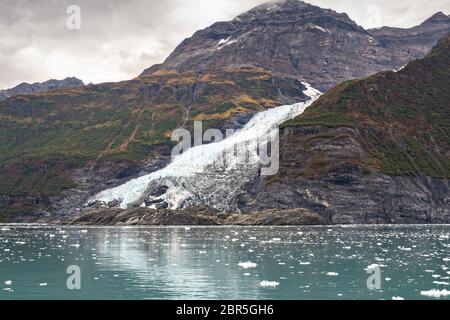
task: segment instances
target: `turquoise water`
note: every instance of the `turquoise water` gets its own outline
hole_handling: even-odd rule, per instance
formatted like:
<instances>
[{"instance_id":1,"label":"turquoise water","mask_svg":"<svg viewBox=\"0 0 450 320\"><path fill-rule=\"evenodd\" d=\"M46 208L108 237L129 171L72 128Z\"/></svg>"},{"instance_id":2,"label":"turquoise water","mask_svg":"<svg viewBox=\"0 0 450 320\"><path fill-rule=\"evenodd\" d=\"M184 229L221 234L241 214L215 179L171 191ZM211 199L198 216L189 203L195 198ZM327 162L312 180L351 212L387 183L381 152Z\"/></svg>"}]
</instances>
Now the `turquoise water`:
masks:
<instances>
[{"instance_id":1,"label":"turquoise water","mask_svg":"<svg viewBox=\"0 0 450 320\"><path fill-rule=\"evenodd\" d=\"M434 226L288 227L163 227L159 228L79 227L65 227L34 225L0 225L0 299L393 299L437 299L436 291L441 299L450 299L450 226ZM79 266L81 290L69 290L65 282L70 275L66 273L68 266ZM380 272L380 287L369 290L367 284L369 265L378 265Z\"/></svg>"}]
</instances>

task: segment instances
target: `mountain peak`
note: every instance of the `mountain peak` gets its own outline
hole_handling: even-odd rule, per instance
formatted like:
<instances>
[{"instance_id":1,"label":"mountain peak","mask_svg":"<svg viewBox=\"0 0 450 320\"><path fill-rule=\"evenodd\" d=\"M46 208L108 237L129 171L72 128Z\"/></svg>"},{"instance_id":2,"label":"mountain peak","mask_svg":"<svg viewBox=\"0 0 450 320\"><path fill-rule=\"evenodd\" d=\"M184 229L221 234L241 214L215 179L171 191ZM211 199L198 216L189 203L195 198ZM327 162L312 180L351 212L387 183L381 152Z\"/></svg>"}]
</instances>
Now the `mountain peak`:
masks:
<instances>
[{"instance_id":1,"label":"mountain peak","mask_svg":"<svg viewBox=\"0 0 450 320\"><path fill-rule=\"evenodd\" d=\"M255 20L262 21L287 18L289 20L296 20L327 16L332 17L343 22L356 26L358 25L345 13L338 13L330 9L325 9L305 2L300 0L277 0L264 3L236 17L234 21L238 22L243 21L250 21Z\"/></svg>"},{"instance_id":2,"label":"mountain peak","mask_svg":"<svg viewBox=\"0 0 450 320\"><path fill-rule=\"evenodd\" d=\"M423 22L422 25L431 24L449 24L450 22L450 16L448 16L442 12L438 12Z\"/></svg>"},{"instance_id":3,"label":"mountain peak","mask_svg":"<svg viewBox=\"0 0 450 320\"><path fill-rule=\"evenodd\" d=\"M7 98L23 94L29 94L36 93L45 92L53 90L60 88L67 88L80 87L84 85L83 81L75 77L68 77L62 80L52 79L41 83L39 82L31 83L23 82L16 86L10 89L0 90L0 101L4 100Z\"/></svg>"}]
</instances>

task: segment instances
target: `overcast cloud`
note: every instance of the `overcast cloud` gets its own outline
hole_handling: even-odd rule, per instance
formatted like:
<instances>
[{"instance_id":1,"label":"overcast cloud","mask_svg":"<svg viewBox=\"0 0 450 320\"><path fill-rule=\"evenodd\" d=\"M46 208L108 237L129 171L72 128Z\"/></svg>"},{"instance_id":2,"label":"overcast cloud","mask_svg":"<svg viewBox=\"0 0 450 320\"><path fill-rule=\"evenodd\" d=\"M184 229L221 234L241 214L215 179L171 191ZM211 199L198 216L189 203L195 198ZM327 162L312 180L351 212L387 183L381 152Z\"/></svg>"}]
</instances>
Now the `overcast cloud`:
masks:
<instances>
[{"instance_id":1,"label":"overcast cloud","mask_svg":"<svg viewBox=\"0 0 450 320\"><path fill-rule=\"evenodd\" d=\"M161 63L177 44L197 30L208 26L217 21L229 20L266 0L70 0L0 0L0 88L12 87L23 81L29 82L44 81L53 78L61 79L70 76L76 76L87 83L125 80L135 77L144 69L156 63ZM438 11L450 14L450 0L310 0L306 2L341 12L345 12L358 23L365 27L378 27L384 25L406 27L417 25ZM81 9L81 30L70 30L65 26L68 16L66 12L68 5L78 5Z\"/></svg>"}]
</instances>

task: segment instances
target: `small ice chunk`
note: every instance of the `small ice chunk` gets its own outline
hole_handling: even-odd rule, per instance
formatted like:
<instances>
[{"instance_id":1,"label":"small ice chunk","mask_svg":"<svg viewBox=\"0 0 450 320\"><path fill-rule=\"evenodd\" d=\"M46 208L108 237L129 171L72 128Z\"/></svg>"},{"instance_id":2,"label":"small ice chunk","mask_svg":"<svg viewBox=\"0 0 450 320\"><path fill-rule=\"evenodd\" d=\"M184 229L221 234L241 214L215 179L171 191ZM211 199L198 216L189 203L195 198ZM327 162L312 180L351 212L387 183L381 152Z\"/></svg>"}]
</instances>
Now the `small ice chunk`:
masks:
<instances>
[{"instance_id":1,"label":"small ice chunk","mask_svg":"<svg viewBox=\"0 0 450 320\"><path fill-rule=\"evenodd\" d=\"M257 266L257 264L252 262L240 262L242 263L237 264L241 267L245 269L256 268Z\"/></svg>"},{"instance_id":2,"label":"small ice chunk","mask_svg":"<svg viewBox=\"0 0 450 320\"><path fill-rule=\"evenodd\" d=\"M370 265L364 270L368 271L372 271L377 268L386 267L386 266L382 264L378 264L374 263Z\"/></svg>"},{"instance_id":3,"label":"small ice chunk","mask_svg":"<svg viewBox=\"0 0 450 320\"><path fill-rule=\"evenodd\" d=\"M434 284L441 285L449 286L450 284L449 282L441 281L433 281Z\"/></svg>"},{"instance_id":4,"label":"small ice chunk","mask_svg":"<svg viewBox=\"0 0 450 320\"><path fill-rule=\"evenodd\" d=\"M47 283L41 283L38 285L42 287L43 286L47 286Z\"/></svg>"},{"instance_id":5,"label":"small ice chunk","mask_svg":"<svg viewBox=\"0 0 450 320\"><path fill-rule=\"evenodd\" d=\"M12 281L11 280L7 280L6 282L5 280L5 285L9 286L12 285Z\"/></svg>"},{"instance_id":6,"label":"small ice chunk","mask_svg":"<svg viewBox=\"0 0 450 320\"><path fill-rule=\"evenodd\" d=\"M392 296L392 300L406 300L402 297L398 296L394 296L393 298Z\"/></svg>"},{"instance_id":7,"label":"small ice chunk","mask_svg":"<svg viewBox=\"0 0 450 320\"><path fill-rule=\"evenodd\" d=\"M260 284L261 287L271 287L275 288L275 287L279 286L280 283L275 281L269 281L263 280L265 281L261 281Z\"/></svg>"},{"instance_id":8,"label":"small ice chunk","mask_svg":"<svg viewBox=\"0 0 450 320\"><path fill-rule=\"evenodd\" d=\"M325 275L330 276L336 276L340 275L336 272L327 272L327 274Z\"/></svg>"},{"instance_id":9,"label":"small ice chunk","mask_svg":"<svg viewBox=\"0 0 450 320\"><path fill-rule=\"evenodd\" d=\"M421 295L426 296L432 297L439 298L442 296L444 297L450 295L450 291L444 289L444 290L433 289L431 290L425 291L421 291Z\"/></svg>"}]
</instances>

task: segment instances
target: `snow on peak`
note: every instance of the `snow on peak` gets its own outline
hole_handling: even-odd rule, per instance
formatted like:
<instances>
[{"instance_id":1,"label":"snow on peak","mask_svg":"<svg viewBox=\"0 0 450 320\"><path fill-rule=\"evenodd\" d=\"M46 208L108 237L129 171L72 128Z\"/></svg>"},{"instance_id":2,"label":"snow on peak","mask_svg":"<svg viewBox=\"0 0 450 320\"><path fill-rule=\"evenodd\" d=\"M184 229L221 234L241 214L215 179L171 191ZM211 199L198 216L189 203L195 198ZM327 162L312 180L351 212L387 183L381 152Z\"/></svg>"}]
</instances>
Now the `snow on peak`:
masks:
<instances>
[{"instance_id":1,"label":"snow on peak","mask_svg":"<svg viewBox=\"0 0 450 320\"><path fill-rule=\"evenodd\" d=\"M231 40L231 36L226 39L221 39L217 45L218 49L222 49L224 47L232 44L238 41L236 40Z\"/></svg>"}]
</instances>

